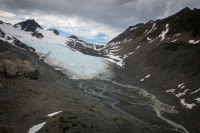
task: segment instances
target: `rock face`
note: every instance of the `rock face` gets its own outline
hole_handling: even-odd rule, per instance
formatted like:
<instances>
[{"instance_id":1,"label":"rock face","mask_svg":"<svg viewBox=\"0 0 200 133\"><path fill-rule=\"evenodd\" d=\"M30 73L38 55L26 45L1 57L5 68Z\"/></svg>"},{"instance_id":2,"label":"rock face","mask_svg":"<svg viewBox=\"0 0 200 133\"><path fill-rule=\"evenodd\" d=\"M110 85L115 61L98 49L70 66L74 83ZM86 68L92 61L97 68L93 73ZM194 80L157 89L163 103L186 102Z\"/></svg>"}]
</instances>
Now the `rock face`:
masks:
<instances>
[{"instance_id":1,"label":"rock face","mask_svg":"<svg viewBox=\"0 0 200 133\"><path fill-rule=\"evenodd\" d=\"M44 29L33 19L28 19L28 20L15 24L14 27L17 27L21 29L22 30L30 32L35 32L37 28L42 29Z\"/></svg>"},{"instance_id":2,"label":"rock face","mask_svg":"<svg viewBox=\"0 0 200 133\"><path fill-rule=\"evenodd\" d=\"M34 52L35 52L35 49L31 47L30 47L23 43L18 40L19 39L14 38L14 42L13 42L15 46L16 44L16 46L29 51ZM9 38L8 39L9 41Z\"/></svg>"},{"instance_id":3,"label":"rock face","mask_svg":"<svg viewBox=\"0 0 200 133\"><path fill-rule=\"evenodd\" d=\"M5 33L0 29L0 37L4 38L5 37Z\"/></svg>"},{"instance_id":4,"label":"rock face","mask_svg":"<svg viewBox=\"0 0 200 133\"><path fill-rule=\"evenodd\" d=\"M1 76L5 76L6 78L23 77L29 78L32 79L37 79L38 77L38 70L36 66L31 62L28 59L25 54L22 54L22 53L17 56L18 55L10 54L10 53L9 49L5 50L7 46L4 45L9 45L6 42L0 41L1 44L0 45L1 50L0 53L0 74Z\"/></svg>"},{"instance_id":5,"label":"rock face","mask_svg":"<svg viewBox=\"0 0 200 133\"><path fill-rule=\"evenodd\" d=\"M43 29L34 19L30 19L16 24L13 26L16 28L20 28L22 30L29 32L33 32L31 33L32 35L33 36L34 36L40 39L44 37L41 32L40 34L37 30L38 29Z\"/></svg>"},{"instance_id":6,"label":"rock face","mask_svg":"<svg viewBox=\"0 0 200 133\"><path fill-rule=\"evenodd\" d=\"M38 77L38 70L33 67L31 63L27 61L23 61L19 59L13 59L15 60L7 59L1 59L1 70L2 72L0 73L4 73L5 77L10 78L21 76L22 76L32 79L37 79Z\"/></svg>"},{"instance_id":7,"label":"rock face","mask_svg":"<svg viewBox=\"0 0 200 133\"><path fill-rule=\"evenodd\" d=\"M34 33L33 31L32 36L34 36L41 39L42 38L44 37L42 34L37 31L35 32Z\"/></svg>"}]
</instances>

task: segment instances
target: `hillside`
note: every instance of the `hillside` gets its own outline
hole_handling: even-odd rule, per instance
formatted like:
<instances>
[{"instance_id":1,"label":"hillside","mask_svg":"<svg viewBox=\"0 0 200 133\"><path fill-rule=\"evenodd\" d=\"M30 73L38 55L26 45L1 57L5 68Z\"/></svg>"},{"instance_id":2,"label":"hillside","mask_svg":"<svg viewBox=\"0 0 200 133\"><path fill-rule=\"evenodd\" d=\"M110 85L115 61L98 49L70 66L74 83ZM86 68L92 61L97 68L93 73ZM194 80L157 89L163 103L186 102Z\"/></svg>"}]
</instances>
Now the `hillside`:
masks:
<instances>
[{"instance_id":1,"label":"hillside","mask_svg":"<svg viewBox=\"0 0 200 133\"><path fill-rule=\"evenodd\" d=\"M117 81L126 84L130 84L144 88L156 96L162 101L164 101L176 107L187 121L183 120L183 118L170 117L173 119L181 119L179 121L191 129L195 129L191 132L198 132L197 123L196 123L200 118L198 111L199 110L200 84L199 80L200 78L200 36L199 31L200 13L200 9L193 9L185 8L178 13L161 20L150 21L145 24L138 24L134 26L131 26L122 33L108 43L102 50L105 56L112 58L116 63L120 63L119 67L115 70L118 75L115 79ZM161 93L163 97L160 97ZM166 99L172 99L167 101Z\"/></svg>"}]
</instances>

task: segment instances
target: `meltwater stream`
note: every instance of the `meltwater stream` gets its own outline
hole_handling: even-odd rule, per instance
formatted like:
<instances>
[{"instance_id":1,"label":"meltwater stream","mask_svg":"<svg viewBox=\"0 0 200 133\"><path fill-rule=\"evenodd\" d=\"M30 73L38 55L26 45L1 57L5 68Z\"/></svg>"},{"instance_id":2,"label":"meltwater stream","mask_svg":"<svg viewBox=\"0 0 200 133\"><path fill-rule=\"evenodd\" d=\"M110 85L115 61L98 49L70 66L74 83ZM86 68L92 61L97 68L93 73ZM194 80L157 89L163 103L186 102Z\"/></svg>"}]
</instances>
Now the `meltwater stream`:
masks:
<instances>
[{"instance_id":1,"label":"meltwater stream","mask_svg":"<svg viewBox=\"0 0 200 133\"><path fill-rule=\"evenodd\" d=\"M97 98L102 101L107 103L109 105L115 110L122 114L123 114L148 126L153 126L141 120L130 114L118 106L118 105L122 104L120 101L121 98L125 96L126 97L132 97L130 96L137 97L141 97L137 99L145 99L144 101L136 102L131 102L128 98L124 98L122 99L129 103L135 105L145 105L151 107L155 112L158 118L162 119L164 121L173 127L175 127L174 128L170 130L175 130L179 132L185 133L189 133L185 127L162 116L161 113L165 112L166 113L178 113L174 108L157 100L156 97L147 92L143 89L138 87L128 85L124 85L116 82L110 81L111 82L103 81L91 81L87 80L89 81L80 81L79 86L85 93ZM111 95L106 95L106 93Z\"/></svg>"}]
</instances>

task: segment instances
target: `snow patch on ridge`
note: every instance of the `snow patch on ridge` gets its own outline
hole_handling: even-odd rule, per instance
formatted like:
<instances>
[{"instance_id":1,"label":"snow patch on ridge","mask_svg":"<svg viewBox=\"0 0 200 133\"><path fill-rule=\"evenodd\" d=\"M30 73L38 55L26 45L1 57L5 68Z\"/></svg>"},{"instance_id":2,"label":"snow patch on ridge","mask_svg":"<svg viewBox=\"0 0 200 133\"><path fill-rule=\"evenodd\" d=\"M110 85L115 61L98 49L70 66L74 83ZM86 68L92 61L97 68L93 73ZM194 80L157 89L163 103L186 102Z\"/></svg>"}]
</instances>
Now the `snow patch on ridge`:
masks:
<instances>
[{"instance_id":1,"label":"snow patch on ridge","mask_svg":"<svg viewBox=\"0 0 200 133\"><path fill-rule=\"evenodd\" d=\"M130 31L137 29L139 27L134 27L129 30Z\"/></svg>"},{"instance_id":2,"label":"snow patch on ridge","mask_svg":"<svg viewBox=\"0 0 200 133\"><path fill-rule=\"evenodd\" d=\"M166 33L167 34L169 30L168 26L170 25L168 24L166 24L166 30L165 31L161 31L163 32L158 36L162 38L161 39L160 41L164 40L165 38Z\"/></svg>"},{"instance_id":3,"label":"snow patch on ridge","mask_svg":"<svg viewBox=\"0 0 200 133\"><path fill-rule=\"evenodd\" d=\"M200 91L200 88L196 90L190 93L190 94L194 94Z\"/></svg>"},{"instance_id":4,"label":"snow patch on ridge","mask_svg":"<svg viewBox=\"0 0 200 133\"><path fill-rule=\"evenodd\" d=\"M152 31L156 29L154 28L156 24L155 22L152 27L147 33L147 35Z\"/></svg>"}]
</instances>

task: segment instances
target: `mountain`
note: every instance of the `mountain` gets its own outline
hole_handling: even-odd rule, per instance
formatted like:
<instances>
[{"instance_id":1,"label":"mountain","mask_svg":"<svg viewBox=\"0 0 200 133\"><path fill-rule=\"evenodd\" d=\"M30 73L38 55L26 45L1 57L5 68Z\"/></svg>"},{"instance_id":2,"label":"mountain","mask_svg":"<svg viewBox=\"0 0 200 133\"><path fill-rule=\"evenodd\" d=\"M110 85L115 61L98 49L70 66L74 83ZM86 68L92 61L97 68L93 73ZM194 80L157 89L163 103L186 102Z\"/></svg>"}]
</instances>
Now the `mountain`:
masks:
<instances>
[{"instance_id":1,"label":"mountain","mask_svg":"<svg viewBox=\"0 0 200 133\"><path fill-rule=\"evenodd\" d=\"M13 26L16 28L18 28L25 31L30 32L33 34L31 35L37 37L35 38L40 38L40 39L44 37L40 32L39 33L37 29L42 29L43 31L43 28L33 19L28 19L28 20L18 23Z\"/></svg>"},{"instance_id":2,"label":"mountain","mask_svg":"<svg viewBox=\"0 0 200 133\"><path fill-rule=\"evenodd\" d=\"M68 36L67 44L73 51L73 49L79 51L84 54L95 56L101 56L102 54L103 53L99 52L95 49L96 47L95 45L91 44L88 43L82 40L81 40L77 37L73 35L72 34L69 38Z\"/></svg>"},{"instance_id":3,"label":"mountain","mask_svg":"<svg viewBox=\"0 0 200 133\"><path fill-rule=\"evenodd\" d=\"M200 10L196 9L192 10L187 7L185 8L179 12L171 16L161 20L152 21L152 20L143 25L143 23L128 27L125 31L110 41L107 45L104 51L104 53L112 53L118 55L122 58L127 54L131 54L135 48L140 47L138 44L147 44L158 45L171 42L191 43L198 43L198 41L200 34L200 26L199 22ZM120 48L116 48L114 47L119 47Z\"/></svg>"},{"instance_id":4,"label":"mountain","mask_svg":"<svg viewBox=\"0 0 200 133\"><path fill-rule=\"evenodd\" d=\"M18 28L25 31L32 32L34 32L38 29L36 28L43 29L34 19L28 19L28 20L21 22L18 23L13 26L16 28Z\"/></svg>"},{"instance_id":5,"label":"mountain","mask_svg":"<svg viewBox=\"0 0 200 133\"><path fill-rule=\"evenodd\" d=\"M130 84L144 88L148 88L157 98L162 93L163 100L168 98L172 99L169 103L170 105L177 104L176 108L183 114L184 118L188 119L189 123L182 121L181 123L191 129L196 125L195 121L200 119L198 112L200 108L199 103L200 103L199 99L200 95L199 91L200 83L199 81L200 77L200 28L200 9L195 9L192 10L187 7L175 14L166 18L153 21L152 20L144 24L143 23L128 27L125 31L110 41L101 51L103 55L113 62L118 65L118 69L115 70L118 76L114 79L120 82L124 82L124 84ZM196 117L195 118L188 114L189 112ZM197 132L196 128L190 132Z\"/></svg>"}]
</instances>

